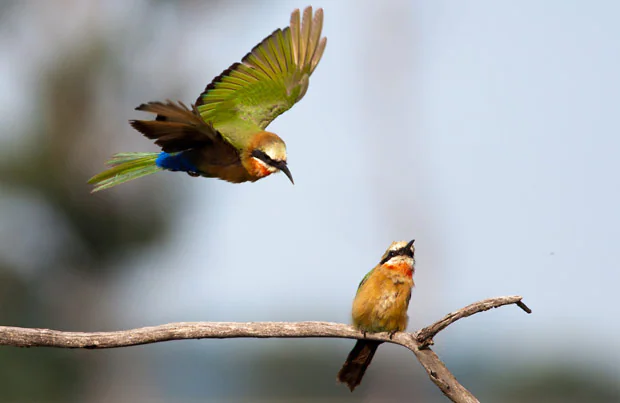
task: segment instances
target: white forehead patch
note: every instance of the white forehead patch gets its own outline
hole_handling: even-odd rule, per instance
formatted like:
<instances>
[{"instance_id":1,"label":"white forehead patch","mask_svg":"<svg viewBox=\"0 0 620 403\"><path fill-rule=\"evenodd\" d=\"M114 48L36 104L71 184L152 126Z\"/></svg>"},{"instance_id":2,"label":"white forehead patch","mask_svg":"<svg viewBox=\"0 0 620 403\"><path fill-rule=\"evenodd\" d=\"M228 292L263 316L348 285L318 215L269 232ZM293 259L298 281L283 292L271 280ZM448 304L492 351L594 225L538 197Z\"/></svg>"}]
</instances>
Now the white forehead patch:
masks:
<instances>
[{"instance_id":1,"label":"white forehead patch","mask_svg":"<svg viewBox=\"0 0 620 403\"><path fill-rule=\"evenodd\" d=\"M277 143L267 144L263 149L263 153L264 152L272 159L276 161L286 161L287 158L285 145Z\"/></svg>"},{"instance_id":2,"label":"white forehead patch","mask_svg":"<svg viewBox=\"0 0 620 403\"><path fill-rule=\"evenodd\" d=\"M388 249L388 251L392 251L400 249L405 247L408 243L409 242L403 241L396 241L392 243Z\"/></svg>"}]
</instances>

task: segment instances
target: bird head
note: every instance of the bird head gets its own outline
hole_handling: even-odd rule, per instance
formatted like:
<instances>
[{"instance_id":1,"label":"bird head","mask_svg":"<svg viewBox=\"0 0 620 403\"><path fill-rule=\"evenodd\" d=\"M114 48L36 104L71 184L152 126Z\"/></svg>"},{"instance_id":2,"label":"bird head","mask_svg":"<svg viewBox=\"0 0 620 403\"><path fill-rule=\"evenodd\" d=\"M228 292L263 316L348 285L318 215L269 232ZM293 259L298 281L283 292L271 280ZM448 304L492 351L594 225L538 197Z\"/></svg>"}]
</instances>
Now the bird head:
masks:
<instances>
[{"instance_id":1,"label":"bird head","mask_svg":"<svg viewBox=\"0 0 620 403\"><path fill-rule=\"evenodd\" d=\"M399 241L393 242L383 255L380 263L381 265L385 264L390 265L401 265L405 264L413 267L415 263L415 258L414 256L415 252L414 241L416 240L412 240L409 242L403 241Z\"/></svg>"},{"instance_id":2,"label":"bird head","mask_svg":"<svg viewBox=\"0 0 620 403\"><path fill-rule=\"evenodd\" d=\"M278 171L282 171L290 180L294 184L293 178L291 173L287 166L287 161L286 146L283 140L274 133L264 131L257 134L252 142L246 164L246 168L254 175L259 178L267 176Z\"/></svg>"}]
</instances>

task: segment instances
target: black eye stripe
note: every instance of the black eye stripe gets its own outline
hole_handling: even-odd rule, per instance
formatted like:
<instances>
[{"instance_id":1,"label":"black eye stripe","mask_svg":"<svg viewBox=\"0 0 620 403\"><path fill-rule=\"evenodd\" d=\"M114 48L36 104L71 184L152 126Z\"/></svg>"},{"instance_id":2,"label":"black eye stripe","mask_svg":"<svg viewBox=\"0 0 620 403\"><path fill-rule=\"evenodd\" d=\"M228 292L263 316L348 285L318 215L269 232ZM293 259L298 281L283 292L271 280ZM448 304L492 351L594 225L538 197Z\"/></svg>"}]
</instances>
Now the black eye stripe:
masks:
<instances>
[{"instance_id":1,"label":"black eye stripe","mask_svg":"<svg viewBox=\"0 0 620 403\"><path fill-rule=\"evenodd\" d=\"M277 166L280 162L273 159L264 152L261 150L256 149L252 151L252 156L259 159L272 166Z\"/></svg>"},{"instance_id":2,"label":"black eye stripe","mask_svg":"<svg viewBox=\"0 0 620 403\"><path fill-rule=\"evenodd\" d=\"M385 258L381 260L380 264L384 264L392 258L396 256L406 256L413 257L413 253L411 249L406 247L405 247L395 250L389 251Z\"/></svg>"}]
</instances>

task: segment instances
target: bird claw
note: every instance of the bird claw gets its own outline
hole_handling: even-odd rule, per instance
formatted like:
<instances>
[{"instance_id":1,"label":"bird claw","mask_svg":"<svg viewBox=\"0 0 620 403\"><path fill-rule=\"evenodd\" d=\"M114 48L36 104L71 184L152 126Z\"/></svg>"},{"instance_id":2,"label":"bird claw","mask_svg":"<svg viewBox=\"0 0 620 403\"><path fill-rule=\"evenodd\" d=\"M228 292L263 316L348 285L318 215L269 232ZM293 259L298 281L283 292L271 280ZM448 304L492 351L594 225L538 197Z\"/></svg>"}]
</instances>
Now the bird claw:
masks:
<instances>
[{"instance_id":1,"label":"bird claw","mask_svg":"<svg viewBox=\"0 0 620 403\"><path fill-rule=\"evenodd\" d=\"M191 171L187 171L187 174L192 177L196 177L200 176L200 174L196 172Z\"/></svg>"},{"instance_id":2,"label":"bird claw","mask_svg":"<svg viewBox=\"0 0 620 403\"><path fill-rule=\"evenodd\" d=\"M389 332L389 339L392 340L393 338L393 337L397 331L392 331L394 332Z\"/></svg>"}]
</instances>

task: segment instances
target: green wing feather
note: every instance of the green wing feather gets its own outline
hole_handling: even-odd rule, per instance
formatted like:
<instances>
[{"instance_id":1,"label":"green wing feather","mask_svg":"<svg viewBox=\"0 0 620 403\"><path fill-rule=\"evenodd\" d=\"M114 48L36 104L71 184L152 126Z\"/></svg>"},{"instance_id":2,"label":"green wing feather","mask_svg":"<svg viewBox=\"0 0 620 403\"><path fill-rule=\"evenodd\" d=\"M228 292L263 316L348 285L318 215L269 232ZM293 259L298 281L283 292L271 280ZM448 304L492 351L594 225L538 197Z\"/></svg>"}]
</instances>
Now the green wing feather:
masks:
<instances>
[{"instance_id":1,"label":"green wing feather","mask_svg":"<svg viewBox=\"0 0 620 403\"><path fill-rule=\"evenodd\" d=\"M264 130L276 117L289 109L304 96L307 90L309 78L320 60L326 45L326 38L321 36L323 21L323 9L317 9L313 16L312 7L307 7L303 13L303 20L300 21L300 13L298 9L292 12L290 26L283 30L278 29L256 46L243 58L241 63L234 64L211 82L196 101L197 108L204 120L212 124L234 145L244 141L244 137L259 130Z\"/></svg>"},{"instance_id":2,"label":"green wing feather","mask_svg":"<svg viewBox=\"0 0 620 403\"><path fill-rule=\"evenodd\" d=\"M362 286L368 279L371 276L375 269L373 268L366 274L359 284L357 291L358 293L359 291L359 290Z\"/></svg>"}]
</instances>

